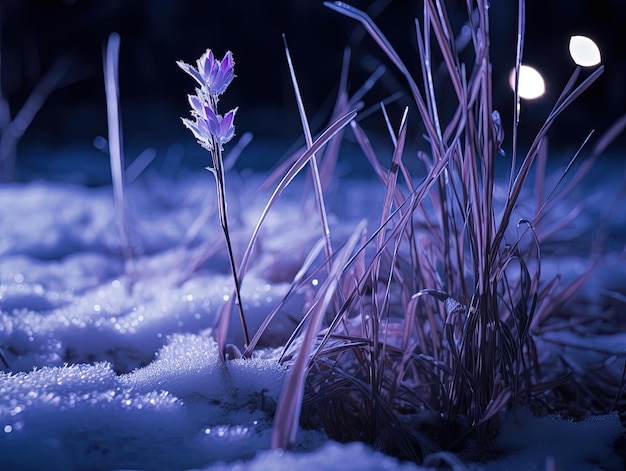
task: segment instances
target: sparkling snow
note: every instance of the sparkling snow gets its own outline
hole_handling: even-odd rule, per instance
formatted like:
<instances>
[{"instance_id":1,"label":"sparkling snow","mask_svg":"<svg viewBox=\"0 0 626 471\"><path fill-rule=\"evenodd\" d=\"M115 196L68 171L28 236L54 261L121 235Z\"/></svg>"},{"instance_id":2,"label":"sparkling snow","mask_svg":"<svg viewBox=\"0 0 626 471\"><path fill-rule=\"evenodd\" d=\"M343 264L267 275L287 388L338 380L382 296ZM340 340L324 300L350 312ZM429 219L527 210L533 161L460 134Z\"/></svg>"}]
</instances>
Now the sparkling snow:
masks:
<instances>
[{"instance_id":1,"label":"sparkling snow","mask_svg":"<svg viewBox=\"0 0 626 471\"><path fill-rule=\"evenodd\" d=\"M0 468L9 470L126 469L171 470L197 469L216 470L334 470L425 469L383 456L360 444L341 445L327 440L321 432L301 431L294 451L269 450L273 414L286 370L276 361L282 345L301 316L303 307L316 288L314 284L292 295L269 328L254 359L220 362L216 344L209 336L215 320L233 288L213 203L211 179L203 175L172 180L154 176L137 181L130 190L129 211L136 258L124 271L110 187L90 188L69 184L38 182L0 186L0 349L11 368L0 374ZM521 411L507 420L495 444L500 456L490 463L469 464L467 469L500 470L544 469L551 458L564 470L620 470L622 465L612 445L624 431L616 414L593 417L580 423L554 418L534 418ZM283 297L308 251L321 236L317 223L307 216L300 191L281 199L268 218L255 257L243 285L243 297L252 333ZM617 331L589 337L575 331L543 334L544 358L553 361L565 353L580 370L602 367L614 378L619 377L626 353L626 333ZM353 181L333 191L329 206L334 235L340 242L362 216L373 219L383 197L378 183ZM235 252L241 253L268 196L254 181L233 188L229 209L233 219ZM583 306L599 306L597 292L614 293L626 280L623 262L608 262L579 292ZM570 280L588 268L589 260L559 255L558 246L548 248L544 270L547 277L558 272ZM228 341L241 346L240 326L233 315ZM580 216L584 222L604 203L597 201ZM618 217L611 221L617 233L624 230L626 223Z\"/></svg>"}]
</instances>

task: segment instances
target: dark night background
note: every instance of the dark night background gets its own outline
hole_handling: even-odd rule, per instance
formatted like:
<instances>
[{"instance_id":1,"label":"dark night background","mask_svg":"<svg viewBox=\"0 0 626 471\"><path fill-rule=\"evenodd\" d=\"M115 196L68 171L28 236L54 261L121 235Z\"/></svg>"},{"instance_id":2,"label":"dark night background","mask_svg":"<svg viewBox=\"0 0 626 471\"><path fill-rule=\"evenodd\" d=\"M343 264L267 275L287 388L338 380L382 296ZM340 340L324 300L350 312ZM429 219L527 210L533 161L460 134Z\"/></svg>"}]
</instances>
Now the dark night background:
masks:
<instances>
[{"instance_id":1,"label":"dark night background","mask_svg":"<svg viewBox=\"0 0 626 471\"><path fill-rule=\"evenodd\" d=\"M106 113L102 72L102 48L111 31L121 34L120 85L125 145L128 161L145 147L154 147L161 156L177 142L190 156L203 154L178 117L188 115L187 94L193 92L194 82L175 65L176 59L191 63L210 46L220 58L228 48L234 52L237 77L222 100L223 111L239 105L236 123L238 136L250 130L256 138L239 165L268 169L283 157L262 152L263 143L276 141L293 142L302 135L284 56L281 33L287 36L309 117L318 133L328 117L340 71L344 45L353 45L350 79L353 93L379 61L390 66L384 79L366 99L369 106L405 85L403 80L356 22L324 7L321 0L243 0L221 1L143 0L0 0L2 84L14 115L43 74L59 59L70 61L66 85L53 92L22 139L18 151L18 168L23 174L62 151L72 150L107 163L103 153L93 147L93 137L106 134ZM535 102L525 102L522 112L522 142L528 143L543 121L574 68L567 50L570 35L583 34L591 37L600 45L606 72L558 123L551 135L551 149L557 153L573 153L591 129L596 129L596 138L626 111L626 41L623 37L626 0L528 0L524 63L540 68L547 82L547 95ZM493 1L490 11L495 108L501 112L506 127L510 129L512 98L506 79L514 61L517 1ZM352 0L349 4L369 12L400 53L407 65L417 74L418 67L413 17L421 17L421 1ZM464 1L447 2L452 21L459 26L465 17ZM383 136L382 118L378 112L363 122L366 128ZM623 135L608 152L623 159L625 142ZM406 100L389 106L396 121ZM412 137L419 144L420 131Z\"/></svg>"}]
</instances>

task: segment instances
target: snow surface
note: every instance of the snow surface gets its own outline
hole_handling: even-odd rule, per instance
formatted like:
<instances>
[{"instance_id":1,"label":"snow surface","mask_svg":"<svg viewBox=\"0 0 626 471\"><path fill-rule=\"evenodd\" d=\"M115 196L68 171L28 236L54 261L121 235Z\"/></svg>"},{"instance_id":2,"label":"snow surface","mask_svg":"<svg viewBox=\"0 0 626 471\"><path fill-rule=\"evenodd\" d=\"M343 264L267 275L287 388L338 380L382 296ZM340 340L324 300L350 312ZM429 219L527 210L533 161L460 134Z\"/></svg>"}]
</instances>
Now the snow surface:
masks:
<instances>
[{"instance_id":1,"label":"snow surface","mask_svg":"<svg viewBox=\"0 0 626 471\"><path fill-rule=\"evenodd\" d=\"M0 186L0 349L10 366L0 376L0 470L97 470L122 469L177 470L189 469L312 470L424 469L383 456L361 444L341 445L327 440L322 432L300 431L294 451L269 450L273 414L285 374L276 357L315 289L314 283L291 296L269 328L254 359L221 362L210 332L217 316L231 292L231 278L212 198L214 190L207 175L171 179L154 176L136 182L129 194L130 223L137 257L127 276L121 257L111 189L45 182ZM534 418L522 412L505 423L495 445L500 457L491 463L467 464L467 469L500 470L545 469L546 459L553 459L564 470L621 470L623 465L611 447L624 431L616 414L594 417L579 423L553 418ZM265 224L257 254L243 285L244 306L253 332L283 297L307 253L322 234L298 191L280 200ZM564 354L582 370L601 367L614 379L619 377L626 352L626 334L614 331L592 337L573 332L546 332L542 339L545 358L558 358ZM375 220L383 195L378 183L353 181L330 191L329 204L333 234L340 243L362 217ZM257 181L231 185L229 205L236 253L241 253L269 194L257 191ZM622 262L607 263L602 274L594 277L577 294L591 300L602 288L614 293L626 278ZM552 260L547 256L544 271L572 279L584 272L590 263L574 254L561 255L557 244ZM240 326L233 316L228 340L241 346ZM589 200L594 204L579 218L589 230L589 217L606 202ZM618 217L612 223L622 230L623 221Z\"/></svg>"}]
</instances>

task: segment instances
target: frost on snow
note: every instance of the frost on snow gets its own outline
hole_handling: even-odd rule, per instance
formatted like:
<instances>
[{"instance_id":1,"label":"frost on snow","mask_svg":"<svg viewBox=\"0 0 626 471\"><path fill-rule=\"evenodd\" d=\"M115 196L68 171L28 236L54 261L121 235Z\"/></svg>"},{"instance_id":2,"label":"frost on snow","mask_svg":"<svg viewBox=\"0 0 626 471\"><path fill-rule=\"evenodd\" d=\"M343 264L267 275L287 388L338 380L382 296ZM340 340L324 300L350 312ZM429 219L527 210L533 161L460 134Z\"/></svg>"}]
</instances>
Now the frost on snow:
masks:
<instances>
[{"instance_id":1,"label":"frost on snow","mask_svg":"<svg viewBox=\"0 0 626 471\"><path fill-rule=\"evenodd\" d=\"M259 449L269 448L271 416L271 406L277 399L285 370L273 359L256 358L251 361L232 361L226 366L220 362L215 343L211 339L189 334L175 336L169 344L161 350L156 361L146 367L118 377L108 364L45 367L28 373L2 374L0 378L0 453L3 469L116 469L120 468L151 469L185 469L216 461L250 457Z\"/></svg>"}]
</instances>

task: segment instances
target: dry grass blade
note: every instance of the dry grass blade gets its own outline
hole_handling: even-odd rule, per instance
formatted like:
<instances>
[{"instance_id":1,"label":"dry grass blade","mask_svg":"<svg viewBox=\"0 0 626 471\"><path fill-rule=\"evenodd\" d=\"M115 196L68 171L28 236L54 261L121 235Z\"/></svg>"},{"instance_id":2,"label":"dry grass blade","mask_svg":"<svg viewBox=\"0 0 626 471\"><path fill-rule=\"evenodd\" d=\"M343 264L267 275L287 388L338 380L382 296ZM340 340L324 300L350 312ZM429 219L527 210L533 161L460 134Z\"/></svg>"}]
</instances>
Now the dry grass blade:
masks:
<instances>
[{"instance_id":1,"label":"dry grass blade","mask_svg":"<svg viewBox=\"0 0 626 471\"><path fill-rule=\"evenodd\" d=\"M109 36L105 54L105 84L108 130L108 141L116 217L120 235L123 262L126 273L130 278L127 289L131 289L134 282L131 270L131 265L133 258L133 253L130 236L130 231L125 204L124 156L123 152L121 122L119 108L119 95L118 72L120 38L119 34L114 33Z\"/></svg>"},{"instance_id":2,"label":"dry grass blade","mask_svg":"<svg viewBox=\"0 0 626 471\"><path fill-rule=\"evenodd\" d=\"M556 191L565 178L576 161L580 155L584 146L585 146L590 139L593 133L593 131L588 134L588 135L583 142L574 155L570 160L565 169L561 174L548 195L543 202L539 205L535 215L534 224L536 225L541 218L546 208L550 203Z\"/></svg>"},{"instance_id":3,"label":"dry grass blade","mask_svg":"<svg viewBox=\"0 0 626 471\"><path fill-rule=\"evenodd\" d=\"M518 137L518 130L520 118L521 104L521 98L519 94L519 85L520 69L522 64L524 41L526 15L525 0L518 0L517 31L516 51L514 73L514 84L513 88L514 96L513 127L513 137L512 135L513 146L511 163L508 193L511 194L517 161Z\"/></svg>"},{"instance_id":4,"label":"dry grass blade","mask_svg":"<svg viewBox=\"0 0 626 471\"><path fill-rule=\"evenodd\" d=\"M341 273L345 270L347 262L365 227L365 222L361 222L357 227L346 244L337 255L328 277L318 291L310 313L307 326L302 339L302 343L298 351L294 362L289 371L279 400L275 417L271 443L273 448L285 448L295 442L298 426L304 388L304 382L308 369L308 363L314 340L318 334L322 320L338 286Z\"/></svg>"},{"instance_id":5,"label":"dry grass blade","mask_svg":"<svg viewBox=\"0 0 626 471\"><path fill-rule=\"evenodd\" d=\"M407 124L408 106L403 113L397 140L392 160L391 168L385 182L386 191L381 216L381 225L384 223L391 211L393 197L397 187L397 176L403 152L406 139ZM377 243L379 250L382 244L384 234L381 232Z\"/></svg>"},{"instance_id":6,"label":"dry grass blade","mask_svg":"<svg viewBox=\"0 0 626 471\"><path fill-rule=\"evenodd\" d=\"M323 235L325 243L325 252L329 263L333 253L330 236L330 230L327 217L323 191L316 155L314 152L309 160L320 218ZM307 117L297 80L291 56L287 44L286 37L283 35L284 46L293 87L301 120L306 143L308 148L312 147L313 141ZM332 268L328 265L328 272Z\"/></svg>"},{"instance_id":7,"label":"dry grass blade","mask_svg":"<svg viewBox=\"0 0 626 471\"><path fill-rule=\"evenodd\" d=\"M428 0L424 2L425 14L425 22L426 18L432 26L439 47L442 53L449 77L452 82L455 92L459 101L462 101L464 97L464 87L462 81L462 77L454 40L450 32L452 29L444 7L439 0L437 0L437 7L434 6L432 0ZM429 47L424 47L424 43L418 33L418 44L422 43L423 54L427 54L426 57L430 57ZM426 67L428 72L428 81L432 96L434 96L434 90L432 87L432 74L429 67ZM424 37L430 36L425 32Z\"/></svg>"},{"instance_id":8,"label":"dry grass blade","mask_svg":"<svg viewBox=\"0 0 626 471\"><path fill-rule=\"evenodd\" d=\"M353 120L356 116L356 111L353 110L340 117L319 136L307 150L303 152L297 160L293 164L280 181L273 192L264 208L251 237L243 257L240 270L242 276L245 273L248 261L254 247L260 229L269 211L277 199L296 176L307 164L310 158L317 152L337 133Z\"/></svg>"},{"instance_id":9,"label":"dry grass blade","mask_svg":"<svg viewBox=\"0 0 626 471\"><path fill-rule=\"evenodd\" d=\"M577 188L584 177L591 169L597 160L615 140L619 135L623 133L626 128L626 114L624 114L611 125L598 139L591 152L591 155L582 164L563 191L558 196L570 194L573 189Z\"/></svg>"}]
</instances>

